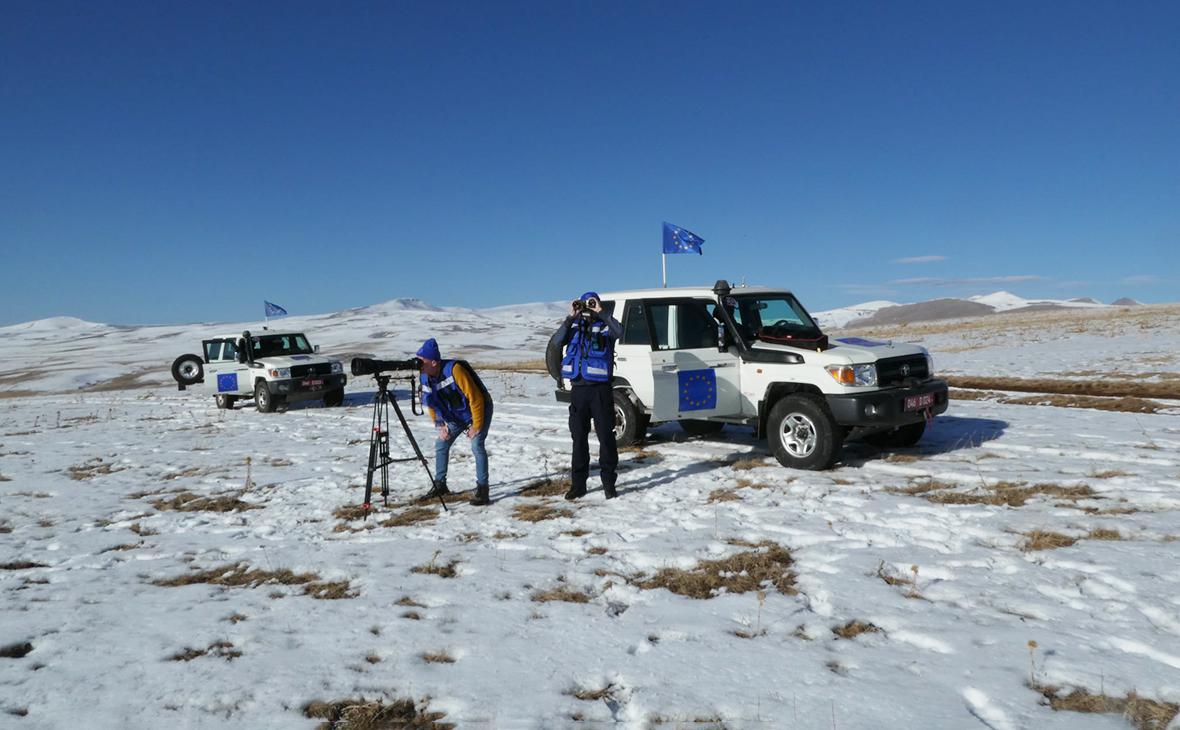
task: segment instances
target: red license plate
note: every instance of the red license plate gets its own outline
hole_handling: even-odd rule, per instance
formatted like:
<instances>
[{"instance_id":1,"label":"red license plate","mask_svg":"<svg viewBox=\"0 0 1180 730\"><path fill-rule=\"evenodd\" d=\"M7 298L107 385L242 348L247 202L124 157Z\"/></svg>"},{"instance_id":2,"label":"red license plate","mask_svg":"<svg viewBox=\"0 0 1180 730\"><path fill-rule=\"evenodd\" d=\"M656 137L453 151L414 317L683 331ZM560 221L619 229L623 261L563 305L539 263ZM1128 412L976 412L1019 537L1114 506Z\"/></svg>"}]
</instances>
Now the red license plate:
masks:
<instances>
[{"instance_id":1,"label":"red license plate","mask_svg":"<svg viewBox=\"0 0 1180 730\"><path fill-rule=\"evenodd\" d=\"M302 382L303 386L308 387L315 387L322 386L325 382L322 380L317 380L306 380Z\"/></svg>"},{"instance_id":2,"label":"red license plate","mask_svg":"<svg viewBox=\"0 0 1180 730\"><path fill-rule=\"evenodd\" d=\"M904 400L904 411L912 411L923 410L932 407L935 403L935 393L928 393L926 394L907 396Z\"/></svg>"}]
</instances>

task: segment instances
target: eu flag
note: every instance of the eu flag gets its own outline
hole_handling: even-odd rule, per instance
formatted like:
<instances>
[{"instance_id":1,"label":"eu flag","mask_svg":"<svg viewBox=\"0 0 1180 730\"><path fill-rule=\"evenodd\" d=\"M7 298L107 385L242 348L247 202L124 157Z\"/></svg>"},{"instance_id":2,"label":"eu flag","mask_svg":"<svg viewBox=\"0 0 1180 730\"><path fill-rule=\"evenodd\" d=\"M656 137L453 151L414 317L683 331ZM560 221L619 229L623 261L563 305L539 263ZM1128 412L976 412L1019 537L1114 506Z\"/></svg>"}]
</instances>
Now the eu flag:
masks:
<instances>
[{"instance_id":1,"label":"eu flag","mask_svg":"<svg viewBox=\"0 0 1180 730\"><path fill-rule=\"evenodd\" d=\"M288 313L283 307L264 300L265 315L266 317L287 315Z\"/></svg>"},{"instance_id":2,"label":"eu flag","mask_svg":"<svg viewBox=\"0 0 1180 730\"><path fill-rule=\"evenodd\" d=\"M717 402L716 372L713 368L678 372L679 410L682 412L716 408Z\"/></svg>"},{"instance_id":3,"label":"eu flag","mask_svg":"<svg viewBox=\"0 0 1180 730\"><path fill-rule=\"evenodd\" d=\"M664 221L663 226L663 253L668 254L687 253L694 252L702 255L701 245L704 243L704 239L689 231Z\"/></svg>"}]
</instances>

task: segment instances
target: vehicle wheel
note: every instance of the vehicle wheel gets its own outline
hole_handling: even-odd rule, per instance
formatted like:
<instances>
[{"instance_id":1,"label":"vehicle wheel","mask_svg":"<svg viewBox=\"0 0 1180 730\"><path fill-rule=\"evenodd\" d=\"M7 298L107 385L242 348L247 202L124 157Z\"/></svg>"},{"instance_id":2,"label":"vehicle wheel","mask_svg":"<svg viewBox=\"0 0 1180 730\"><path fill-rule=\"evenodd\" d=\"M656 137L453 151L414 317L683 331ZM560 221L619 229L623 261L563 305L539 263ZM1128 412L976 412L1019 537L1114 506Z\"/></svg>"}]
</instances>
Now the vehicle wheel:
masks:
<instances>
[{"instance_id":1,"label":"vehicle wheel","mask_svg":"<svg viewBox=\"0 0 1180 730\"><path fill-rule=\"evenodd\" d=\"M271 395L264 381L260 381L255 385L254 397L258 412L269 413L273 411L275 407L275 398Z\"/></svg>"},{"instance_id":2,"label":"vehicle wheel","mask_svg":"<svg viewBox=\"0 0 1180 730\"><path fill-rule=\"evenodd\" d=\"M337 388L325 394L323 401L324 406L329 407L336 407L342 405L344 401L344 388Z\"/></svg>"},{"instance_id":3,"label":"vehicle wheel","mask_svg":"<svg viewBox=\"0 0 1180 730\"><path fill-rule=\"evenodd\" d=\"M887 431L875 433L864 437L866 442L879 447L890 448L910 447L917 444L923 436L926 425L924 420L919 422L898 427Z\"/></svg>"},{"instance_id":4,"label":"vehicle wheel","mask_svg":"<svg viewBox=\"0 0 1180 730\"><path fill-rule=\"evenodd\" d=\"M549 375L557 382L561 383L561 363L563 355L561 345L556 343L551 340L546 346L545 361L546 369Z\"/></svg>"},{"instance_id":5,"label":"vehicle wheel","mask_svg":"<svg viewBox=\"0 0 1180 730\"><path fill-rule=\"evenodd\" d=\"M796 394L783 398L775 403L768 414L767 435L769 448L780 464L788 467L809 470L823 470L831 466L839 455L842 444L842 433L825 404L816 397L804 394Z\"/></svg>"},{"instance_id":6,"label":"vehicle wheel","mask_svg":"<svg viewBox=\"0 0 1180 730\"><path fill-rule=\"evenodd\" d=\"M646 432L646 424L650 419L641 413L625 391L616 389L613 394L615 422L614 431L617 447L626 447L638 444L643 438Z\"/></svg>"},{"instance_id":7,"label":"vehicle wheel","mask_svg":"<svg viewBox=\"0 0 1180 730\"><path fill-rule=\"evenodd\" d=\"M187 386L203 382L203 360L199 355L191 354L184 354L175 359L171 367L172 376L179 384Z\"/></svg>"},{"instance_id":8,"label":"vehicle wheel","mask_svg":"<svg viewBox=\"0 0 1180 730\"><path fill-rule=\"evenodd\" d=\"M219 409L233 409L236 401L236 397L228 394L215 394L215 400L216 404Z\"/></svg>"},{"instance_id":9,"label":"vehicle wheel","mask_svg":"<svg viewBox=\"0 0 1180 730\"><path fill-rule=\"evenodd\" d=\"M705 436L714 435L721 432L724 427L724 423L702 420L687 419L679 421L680 426L686 433L692 436Z\"/></svg>"}]
</instances>

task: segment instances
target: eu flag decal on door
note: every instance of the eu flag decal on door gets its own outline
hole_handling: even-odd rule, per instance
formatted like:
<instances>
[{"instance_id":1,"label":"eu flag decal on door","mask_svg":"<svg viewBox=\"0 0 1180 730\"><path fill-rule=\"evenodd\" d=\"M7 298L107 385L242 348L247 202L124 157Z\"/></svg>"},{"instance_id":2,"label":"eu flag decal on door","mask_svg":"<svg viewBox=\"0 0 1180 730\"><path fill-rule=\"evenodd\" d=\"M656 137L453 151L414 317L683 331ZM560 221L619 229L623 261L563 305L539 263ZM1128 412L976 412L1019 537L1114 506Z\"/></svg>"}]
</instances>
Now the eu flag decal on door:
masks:
<instances>
[{"instance_id":1,"label":"eu flag decal on door","mask_svg":"<svg viewBox=\"0 0 1180 730\"><path fill-rule=\"evenodd\" d=\"M713 368L678 372L679 408L681 412L696 410L714 409L717 403L716 380L716 374Z\"/></svg>"}]
</instances>

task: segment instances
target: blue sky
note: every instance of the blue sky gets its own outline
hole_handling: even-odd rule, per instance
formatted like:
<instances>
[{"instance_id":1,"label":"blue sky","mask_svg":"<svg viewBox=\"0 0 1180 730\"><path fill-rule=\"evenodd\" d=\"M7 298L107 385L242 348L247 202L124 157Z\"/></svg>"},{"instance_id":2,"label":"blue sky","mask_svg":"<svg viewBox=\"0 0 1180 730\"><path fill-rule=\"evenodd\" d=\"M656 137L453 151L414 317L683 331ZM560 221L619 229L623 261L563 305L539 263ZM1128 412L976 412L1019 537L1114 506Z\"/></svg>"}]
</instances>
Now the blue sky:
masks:
<instances>
[{"instance_id":1,"label":"blue sky","mask_svg":"<svg viewBox=\"0 0 1180 730\"><path fill-rule=\"evenodd\" d=\"M789 3L600 2L281 3L49 2L0 4L0 325L62 314L128 325L260 318L264 297L296 313L326 312L402 297L473 307L568 298L587 290L659 285L661 222L670 221L705 237L704 256L668 256L670 284L710 283L717 278L791 287L813 311L879 298L907 301L1007 290L1030 297L1180 301L1180 3Z\"/></svg>"}]
</instances>

